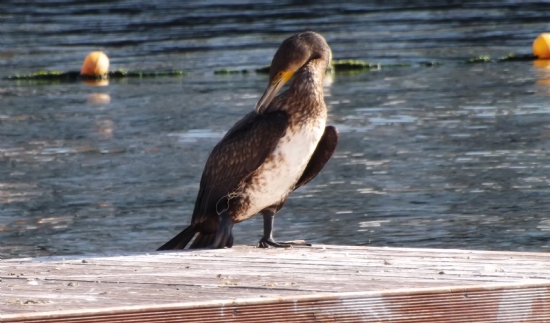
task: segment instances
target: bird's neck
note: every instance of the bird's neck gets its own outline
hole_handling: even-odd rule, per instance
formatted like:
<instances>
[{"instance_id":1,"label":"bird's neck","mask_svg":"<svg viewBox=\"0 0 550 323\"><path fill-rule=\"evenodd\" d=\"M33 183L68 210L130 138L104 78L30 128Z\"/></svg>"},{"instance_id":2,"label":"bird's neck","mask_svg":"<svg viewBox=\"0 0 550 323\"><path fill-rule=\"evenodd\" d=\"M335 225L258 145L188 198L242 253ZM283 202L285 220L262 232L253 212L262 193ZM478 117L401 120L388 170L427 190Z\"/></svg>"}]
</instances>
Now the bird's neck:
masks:
<instances>
[{"instance_id":1,"label":"bird's neck","mask_svg":"<svg viewBox=\"0 0 550 323\"><path fill-rule=\"evenodd\" d=\"M326 106L324 101L323 82L327 65L325 61L318 59L310 61L296 72L292 83L289 88L283 96L285 101L281 107L284 110L288 111L290 115L307 115L313 118L323 117L326 118Z\"/></svg>"},{"instance_id":2,"label":"bird's neck","mask_svg":"<svg viewBox=\"0 0 550 323\"><path fill-rule=\"evenodd\" d=\"M293 92L304 95L308 94L310 95L314 93L321 98L323 97L323 82L326 71L326 63L319 59L310 60L310 61L295 73L294 80L289 89L289 92Z\"/></svg>"}]
</instances>

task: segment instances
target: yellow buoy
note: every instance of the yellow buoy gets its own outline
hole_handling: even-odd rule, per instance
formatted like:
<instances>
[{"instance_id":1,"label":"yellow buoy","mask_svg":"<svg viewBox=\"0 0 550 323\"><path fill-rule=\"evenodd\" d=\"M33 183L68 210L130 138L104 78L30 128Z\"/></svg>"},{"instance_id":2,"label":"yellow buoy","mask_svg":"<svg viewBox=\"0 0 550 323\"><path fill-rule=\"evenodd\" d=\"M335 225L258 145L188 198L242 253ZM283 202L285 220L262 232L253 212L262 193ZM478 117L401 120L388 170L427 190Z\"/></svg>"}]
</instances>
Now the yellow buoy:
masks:
<instances>
[{"instance_id":1,"label":"yellow buoy","mask_svg":"<svg viewBox=\"0 0 550 323\"><path fill-rule=\"evenodd\" d=\"M533 43L533 54L539 58L550 59L550 33L543 33L537 37Z\"/></svg>"},{"instance_id":2,"label":"yellow buoy","mask_svg":"<svg viewBox=\"0 0 550 323\"><path fill-rule=\"evenodd\" d=\"M80 73L83 75L94 76L104 75L108 73L109 64L109 60L106 54L100 51L93 51L87 55L82 65Z\"/></svg>"}]
</instances>

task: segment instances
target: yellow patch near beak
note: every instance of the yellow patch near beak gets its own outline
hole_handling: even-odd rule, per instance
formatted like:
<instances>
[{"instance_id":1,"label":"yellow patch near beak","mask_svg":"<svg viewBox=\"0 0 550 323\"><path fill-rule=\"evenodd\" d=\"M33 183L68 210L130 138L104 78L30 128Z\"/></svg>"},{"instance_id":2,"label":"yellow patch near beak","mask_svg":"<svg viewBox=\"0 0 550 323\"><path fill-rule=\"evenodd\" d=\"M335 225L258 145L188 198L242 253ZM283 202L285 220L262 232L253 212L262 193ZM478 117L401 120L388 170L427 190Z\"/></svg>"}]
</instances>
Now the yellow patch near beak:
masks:
<instances>
[{"instance_id":1,"label":"yellow patch near beak","mask_svg":"<svg viewBox=\"0 0 550 323\"><path fill-rule=\"evenodd\" d=\"M294 74L294 72L292 71L282 71L284 72L280 72L280 76L283 82L286 83Z\"/></svg>"},{"instance_id":2,"label":"yellow patch near beak","mask_svg":"<svg viewBox=\"0 0 550 323\"><path fill-rule=\"evenodd\" d=\"M273 79L271 83L266 90L263 95L260 99L256 107L256 111L261 114L267 107L283 86L293 75L295 71L282 71L277 74Z\"/></svg>"}]
</instances>

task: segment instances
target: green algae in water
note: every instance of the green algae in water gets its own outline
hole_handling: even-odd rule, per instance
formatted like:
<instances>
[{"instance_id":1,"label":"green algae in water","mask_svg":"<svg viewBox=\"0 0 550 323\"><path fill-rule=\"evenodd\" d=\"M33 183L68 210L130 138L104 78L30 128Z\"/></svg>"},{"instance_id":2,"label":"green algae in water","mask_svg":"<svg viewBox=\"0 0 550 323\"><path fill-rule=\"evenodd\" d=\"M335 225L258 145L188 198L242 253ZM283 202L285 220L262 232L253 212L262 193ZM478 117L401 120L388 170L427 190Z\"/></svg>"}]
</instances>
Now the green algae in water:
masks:
<instances>
[{"instance_id":1,"label":"green algae in water","mask_svg":"<svg viewBox=\"0 0 550 323\"><path fill-rule=\"evenodd\" d=\"M496 62L519 61L531 61L537 59L537 56L530 54L519 54L511 53L499 59L493 59L488 55L482 55L468 59L466 63L484 63Z\"/></svg>"},{"instance_id":2,"label":"green algae in water","mask_svg":"<svg viewBox=\"0 0 550 323\"><path fill-rule=\"evenodd\" d=\"M420 66L429 67L434 67L444 65L441 62L437 61L428 61L426 62L420 62L419 64Z\"/></svg>"},{"instance_id":3,"label":"green algae in water","mask_svg":"<svg viewBox=\"0 0 550 323\"><path fill-rule=\"evenodd\" d=\"M160 77L183 76L188 74L187 72L180 70L169 70L147 71L126 71L120 68L119 70L107 73L109 78L141 78Z\"/></svg>"},{"instance_id":4,"label":"green algae in water","mask_svg":"<svg viewBox=\"0 0 550 323\"><path fill-rule=\"evenodd\" d=\"M534 55L530 54L517 54L511 53L507 55L497 60L499 61L497 62L514 61L529 61L536 60L538 57Z\"/></svg>"},{"instance_id":5,"label":"green algae in water","mask_svg":"<svg viewBox=\"0 0 550 323\"><path fill-rule=\"evenodd\" d=\"M467 60L467 63L483 63L492 62L491 57L488 55L479 55L481 56L474 57Z\"/></svg>"},{"instance_id":6,"label":"green algae in water","mask_svg":"<svg viewBox=\"0 0 550 323\"><path fill-rule=\"evenodd\" d=\"M270 65L267 65L261 68L255 69L255 72L259 74L269 74L270 72Z\"/></svg>"},{"instance_id":7,"label":"green algae in water","mask_svg":"<svg viewBox=\"0 0 550 323\"><path fill-rule=\"evenodd\" d=\"M225 68L223 69L219 69L214 71L214 74L217 75L222 75L239 74L247 74L248 72L248 70L233 70Z\"/></svg>"},{"instance_id":8,"label":"green algae in water","mask_svg":"<svg viewBox=\"0 0 550 323\"><path fill-rule=\"evenodd\" d=\"M76 80L79 76L81 72L71 72L49 71L40 71L35 73L27 74L18 74L6 77L3 79L16 80L72 80Z\"/></svg>"},{"instance_id":9,"label":"green algae in water","mask_svg":"<svg viewBox=\"0 0 550 323\"><path fill-rule=\"evenodd\" d=\"M332 61L332 67L335 72L346 71L355 71L370 70L383 68L381 64L374 64L359 60L353 60L350 59L346 60L336 60Z\"/></svg>"},{"instance_id":10,"label":"green algae in water","mask_svg":"<svg viewBox=\"0 0 550 323\"><path fill-rule=\"evenodd\" d=\"M413 64L406 63L388 64L370 63L360 60L356 60L348 59L346 60L334 60L332 63L332 67L335 72L349 72L360 71L377 70L385 68L396 68L411 67Z\"/></svg>"},{"instance_id":11,"label":"green algae in water","mask_svg":"<svg viewBox=\"0 0 550 323\"><path fill-rule=\"evenodd\" d=\"M126 71L121 69L116 71L109 72L106 74L94 76L95 75L81 75L79 71L59 72L61 71L41 71L29 74L18 74L6 77L3 79L14 80L30 80L53 81L66 81L89 80L99 80L113 78L136 78L159 77L182 76L187 75L187 72L179 70L142 71Z\"/></svg>"}]
</instances>

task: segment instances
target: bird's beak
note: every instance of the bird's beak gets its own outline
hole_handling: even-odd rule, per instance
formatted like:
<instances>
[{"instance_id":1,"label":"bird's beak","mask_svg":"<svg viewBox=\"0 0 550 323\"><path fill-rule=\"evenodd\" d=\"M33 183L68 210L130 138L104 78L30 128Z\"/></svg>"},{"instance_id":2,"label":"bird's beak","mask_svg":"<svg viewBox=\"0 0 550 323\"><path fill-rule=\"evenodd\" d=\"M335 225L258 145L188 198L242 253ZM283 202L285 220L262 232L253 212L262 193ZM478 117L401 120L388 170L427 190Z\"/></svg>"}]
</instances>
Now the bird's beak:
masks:
<instances>
[{"instance_id":1,"label":"bird's beak","mask_svg":"<svg viewBox=\"0 0 550 323\"><path fill-rule=\"evenodd\" d=\"M258 114L260 114L264 112L283 86L293 75L295 71L284 71L279 73L274 77L265 91L263 95L258 102L255 109Z\"/></svg>"}]
</instances>

